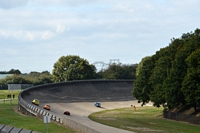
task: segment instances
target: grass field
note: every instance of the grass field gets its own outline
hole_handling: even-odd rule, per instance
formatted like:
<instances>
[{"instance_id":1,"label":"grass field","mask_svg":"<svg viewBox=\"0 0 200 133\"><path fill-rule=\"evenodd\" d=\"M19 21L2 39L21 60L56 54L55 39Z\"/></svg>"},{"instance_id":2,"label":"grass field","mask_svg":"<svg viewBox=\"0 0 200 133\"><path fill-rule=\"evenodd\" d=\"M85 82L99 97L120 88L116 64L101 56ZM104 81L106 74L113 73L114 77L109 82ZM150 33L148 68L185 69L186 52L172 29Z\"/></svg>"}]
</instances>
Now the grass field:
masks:
<instances>
[{"instance_id":1,"label":"grass field","mask_svg":"<svg viewBox=\"0 0 200 133\"><path fill-rule=\"evenodd\" d=\"M14 94L14 98L18 98L18 94L22 91L20 90L11 91L5 90L0 90L0 99L4 99L9 97L6 97L10 94L12 97L12 99Z\"/></svg>"},{"instance_id":2,"label":"grass field","mask_svg":"<svg viewBox=\"0 0 200 133\"><path fill-rule=\"evenodd\" d=\"M163 119L162 116L162 108L148 107L137 107L137 110L133 110L132 106L129 108L117 109L111 110L107 110L91 114L89 118L97 122L107 125L128 130L139 133L153 133L157 132L157 133L161 132L170 133L199 133L200 129L200 126L190 124L186 123ZM2 124L16 127L17 128L23 128L28 130L32 130L40 132L46 132L46 126L43 121L35 117L22 115L23 114L18 113L15 111L18 103L18 99L17 98L20 91L13 93L14 95L15 93L15 99L5 99L10 92L6 91L0 91L0 124ZM49 133L75 133L75 132L60 125L56 124L52 122L48 124L48 129Z\"/></svg>"},{"instance_id":3,"label":"grass field","mask_svg":"<svg viewBox=\"0 0 200 133\"><path fill-rule=\"evenodd\" d=\"M41 120L35 117L31 116L26 116L16 112L15 110L16 110L18 104L18 100L17 97L14 99L0 99L0 124L2 124L16 127L17 128L21 128L29 130L31 130L39 132L46 132L46 124L44 124L43 120ZM75 133L75 132L60 125L58 125L52 122L51 122L49 123L48 124L48 132L51 133ZM10 93L6 91L2 92L0 92L0 96L5 97L3 96L8 96L6 95ZM15 94L18 96L19 92Z\"/></svg>"},{"instance_id":4,"label":"grass field","mask_svg":"<svg viewBox=\"0 0 200 133\"><path fill-rule=\"evenodd\" d=\"M200 126L190 124L186 123L169 120L164 119L162 116L162 108L148 107L138 107L136 111L131 108L116 109L112 110L107 110L91 114L89 118L97 122L107 125L135 132L140 133L153 133L157 132L157 133L161 132L170 133L199 133L200 131Z\"/></svg>"}]
</instances>

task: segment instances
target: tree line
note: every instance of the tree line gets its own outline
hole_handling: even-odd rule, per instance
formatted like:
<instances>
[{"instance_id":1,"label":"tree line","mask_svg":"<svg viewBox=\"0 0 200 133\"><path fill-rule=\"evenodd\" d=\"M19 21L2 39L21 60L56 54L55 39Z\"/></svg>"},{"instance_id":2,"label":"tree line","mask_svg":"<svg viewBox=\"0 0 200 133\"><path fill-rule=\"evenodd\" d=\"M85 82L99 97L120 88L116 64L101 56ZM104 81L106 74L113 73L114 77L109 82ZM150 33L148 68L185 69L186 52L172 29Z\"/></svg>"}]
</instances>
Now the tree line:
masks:
<instances>
[{"instance_id":1,"label":"tree line","mask_svg":"<svg viewBox=\"0 0 200 133\"><path fill-rule=\"evenodd\" d=\"M172 109L179 106L187 106L194 107L195 111L198 111L197 108L200 104L200 29L197 29L193 32L181 34L183 35L179 38L175 38L171 39L171 42L168 47L162 48L153 55L152 56L144 57L138 65L136 72L136 79L134 83L134 88L132 92L133 96L135 96L138 100L143 105L151 101L154 105L158 107L162 106L166 109Z\"/></svg>"},{"instance_id":2,"label":"tree line","mask_svg":"<svg viewBox=\"0 0 200 133\"><path fill-rule=\"evenodd\" d=\"M10 84L30 84L37 85L49 83L64 82L74 80L98 79L135 79L137 64L132 64L126 65L128 64L114 63L110 64L107 68L103 70L97 71L96 67L92 64L88 64L90 63L85 59L75 55L69 55L65 56L62 56L54 63L52 73L48 72L49 71L37 72L31 72L28 74L22 74L19 70L11 69L9 73L14 75L12 76L7 76L6 78L0 79L0 83L1 85ZM19 71L20 73L16 74L16 71ZM3 74L8 74L7 72L3 72Z\"/></svg>"},{"instance_id":3,"label":"tree line","mask_svg":"<svg viewBox=\"0 0 200 133\"><path fill-rule=\"evenodd\" d=\"M8 71L0 71L0 74L17 74L15 75L21 74L21 71L17 69L12 69Z\"/></svg>"}]
</instances>

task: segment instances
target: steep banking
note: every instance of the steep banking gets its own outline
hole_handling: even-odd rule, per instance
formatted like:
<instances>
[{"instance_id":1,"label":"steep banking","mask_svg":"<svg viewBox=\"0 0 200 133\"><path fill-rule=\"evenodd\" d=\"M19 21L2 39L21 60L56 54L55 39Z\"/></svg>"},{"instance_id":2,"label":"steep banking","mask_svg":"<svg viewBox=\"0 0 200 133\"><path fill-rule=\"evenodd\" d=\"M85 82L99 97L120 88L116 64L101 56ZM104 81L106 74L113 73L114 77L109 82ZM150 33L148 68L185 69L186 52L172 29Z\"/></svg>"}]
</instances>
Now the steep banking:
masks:
<instances>
[{"instance_id":1,"label":"steep banking","mask_svg":"<svg viewBox=\"0 0 200 133\"><path fill-rule=\"evenodd\" d=\"M63 83L50 84L32 87L22 92L19 96L19 100L20 104L19 109L26 114L30 113L42 118L45 115L49 115L52 121L55 121L73 129L78 130L84 133L132 133L129 131L107 126L91 121L88 117L89 114L107 109L119 108L128 107L133 104L136 105L138 101L132 96L131 92L133 88L133 80L88 80L86 81L71 81ZM36 98L40 100L40 106L31 105L31 101ZM51 111L48 111L42 108L46 104L51 104ZM102 106L99 108L95 107L93 103L96 101L100 101ZM67 110L71 113L70 117L63 115L63 111Z\"/></svg>"},{"instance_id":2,"label":"steep banking","mask_svg":"<svg viewBox=\"0 0 200 133\"><path fill-rule=\"evenodd\" d=\"M38 86L33 87L25 91L21 94L22 98L28 102L31 103L32 99L38 98L41 102L51 102L51 101L55 103L58 102L64 102L68 103L73 102L96 101L121 101L132 100L134 99L131 93L131 92L133 88L133 80L84 80L82 81L72 81L60 83L50 84Z\"/></svg>"}]
</instances>

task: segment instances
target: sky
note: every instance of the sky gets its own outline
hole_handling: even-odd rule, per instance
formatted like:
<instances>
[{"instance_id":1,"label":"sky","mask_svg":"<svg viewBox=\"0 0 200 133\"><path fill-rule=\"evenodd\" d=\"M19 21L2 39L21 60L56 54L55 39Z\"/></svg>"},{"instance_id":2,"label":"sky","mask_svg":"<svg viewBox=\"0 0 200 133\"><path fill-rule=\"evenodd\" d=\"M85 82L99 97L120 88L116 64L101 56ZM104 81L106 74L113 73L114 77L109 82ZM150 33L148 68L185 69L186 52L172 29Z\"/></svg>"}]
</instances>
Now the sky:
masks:
<instances>
[{"instance_id":1,"label":"sky","mask_svg":"<svg viewBox=\"0 0 200 133\"><path fill-rule=\"evenodd\" d=\"M0 0L0 71L8 71L12 69L17 69L24 73L35 71L39 72L46 71L52 72L54 63L62 56L73 55L77 55L81 58L85 59L91 64L96 64L97 69L101 68L102 64L97 62L102 62L106 64L115 62L125 64L135 64L140 62L144 57L154 55L159 50L169 45L172 38L180 38L183 33L193 32L195 29L200 28L200 0L122 0L39 0Z\"/></svg>"}]
</instances>

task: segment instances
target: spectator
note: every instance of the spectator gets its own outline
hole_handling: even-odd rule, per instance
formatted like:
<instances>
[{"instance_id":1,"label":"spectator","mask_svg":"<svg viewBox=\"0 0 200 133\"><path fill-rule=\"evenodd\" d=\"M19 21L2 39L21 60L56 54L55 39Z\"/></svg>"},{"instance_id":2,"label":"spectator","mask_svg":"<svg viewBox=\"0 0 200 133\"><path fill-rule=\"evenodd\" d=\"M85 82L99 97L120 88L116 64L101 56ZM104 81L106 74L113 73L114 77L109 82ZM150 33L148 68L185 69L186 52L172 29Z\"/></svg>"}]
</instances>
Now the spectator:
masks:
<instances>
[{"instance_id":1,"label":"spectator","mask_svg":"<svg viewBox=\"0 0 200 133\"><path fill-rule=\"evenodd\" d=\"M136 110L136 106L134 104L134 110Z\"/></svg>"}]
</instances>

